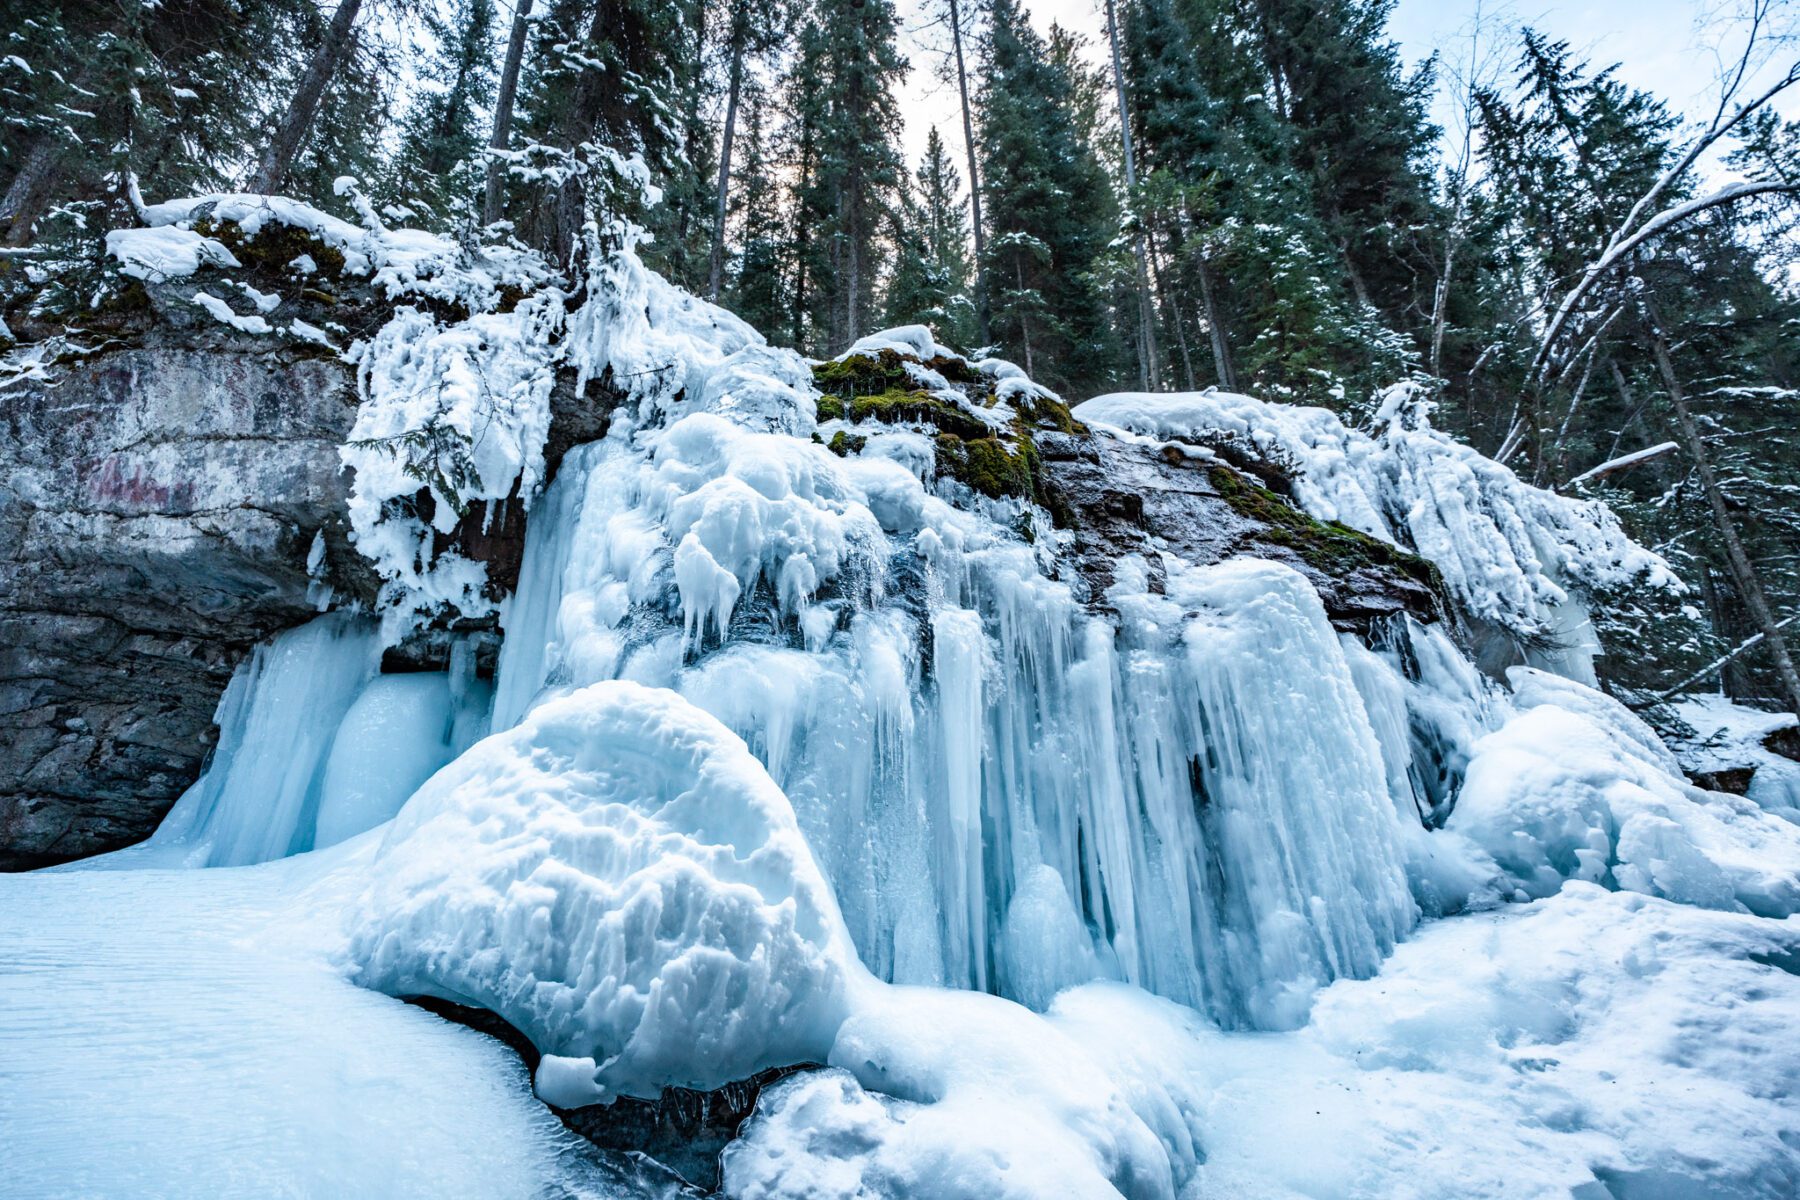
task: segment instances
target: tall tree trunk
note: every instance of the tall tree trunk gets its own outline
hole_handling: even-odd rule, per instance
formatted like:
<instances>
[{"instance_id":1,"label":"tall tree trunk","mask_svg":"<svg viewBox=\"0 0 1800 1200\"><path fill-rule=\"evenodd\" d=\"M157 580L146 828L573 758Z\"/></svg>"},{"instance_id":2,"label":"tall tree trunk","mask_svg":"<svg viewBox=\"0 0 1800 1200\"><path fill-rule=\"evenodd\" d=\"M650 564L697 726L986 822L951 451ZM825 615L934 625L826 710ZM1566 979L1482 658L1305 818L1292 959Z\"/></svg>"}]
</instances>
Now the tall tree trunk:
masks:
<instances>
[{"instance_id":1,"label":"tall tree trunk","mask_svg":"<svg viewBox=\"0 0 1800 1200\"><path fill-rule=\"evenodd\" d=\"M57 166L62 157L60 148L52 137L42 136L31 150L0 201L0 227L6 230L6 245L23 246L30 241L36 221L45 209L57 175Z\"/></svg>"},{"instance_id":2,"label":"tall tree trunk","mask_svg":"<svg viewBox=\"0 0 1800 1200\"><path fill-rule=\"evenodd\" d=\"M806 308L807 270L807 259L810 249L810 224L800 202L795 204L795 281L792 302L792 319L791 340L794 347L803 351L804 316ZM810 186L813 167L813 132L809 119L801 131L800 159L794 195L805 198Z\"/></svg>"},{"instance_id":3,"label":"tall tree trunk","mask_svg":"<svg viewBox=\"0 0 1800 1200\"><path fill-rule=\"evenodd\" d=\"M1151 236L1148 243L1153 278L1163 306L1169 310L1183 364L1187 389L1191 391L1197 390L1193 362L1185 332L1185 323L1173 289L1169 287L1158 251L1155 237Z\"/></svg>"},{"instance_id":4,"label":"tall tree trunk","mask_svg":"<svg viewBox=\"0 0 1800 1200\"><path fill-rule=\"evenodd\" d=\"M1140 363L1140 384L1149 390L1156 391L1161 388L1159 362L1154 325L1155 317L1149 284L1144 237L1141 225L1134 229L1134 249L1141 334ZM1123 158L1128 201L1135 202L1136 177L1134 151L1130 127L1130 117L1124 81L1114 0L1106 0L1105 8L1117 104L1121 126Z\"/></svg>"},{"instance_id":5,"label":"tall tree trunk","mask_svg":"<svg viewBox=\"0 0 1800 1200\"><path fill-rule=\"evenodd\" d=\"M732 152L741 86L742 63L747 32L746 0L738 0L734 7L730 52L729 83L726 110L722 134L709 265L707 298L716 302L721 289Z\"/></svg>"},{"instance_id":6,"label":"tall tree trunk","mask_svg":"<svg viewBox=\"0 0 1800 1200\"><path fill-rule=\"evenodd\" d=\"M1211 277L1211 270L1203 255L1197 262L1197 270L1212 351L1220 387L1227 392L1238 392L1237 380L1220 319Z\"/></svg>"},{"instance_id":7,"label":"tall tree trunk","mask_svg":"<svg viewBox=\"0 0 1800 1200\"><path fill-rule=\"evenodd\" d=\"M990 308L988 292L985 241L976 148L962 37L960 0L948 0L948 4L968 166L972 232L976 267L976 309L978 337L984 346L990 344Z\"/></svg>"},{"instance_id":8,"label":"tall tree trunk","mask_svg":"<svg viewBox=\"0 0 1800 1200\"><path fill-rule=\"evenodd\" d=\"M363 0L341 0L323 41L315 52L271 141L265 150L249 186L251 193L272 194L280 187L313 122L325 90L341 65L352 43L351 30Z\"/></svg>"},{"instance_id":9,"label":"tall tree trunk","mask_svg":"<svg viewBox=\"0 0 1800 1200\"><path fill-rule=\"evenodd\" d=\"M489 140L490 156L486 168L482 223L489 226L501 219L504 209L504 187L506 167L499 155L509 146L512 118L524 50L529 34L529 17L534 0L516 0L516 8L496 99L493 131Z\"/></svg>"},{"instance_id":10,"label":"tall tree trunk","mask_svg":"<svg viewBox=\"0 0 1800 1200\"><path fill-rule=\"evenodd\" d=\"M1032 348L1029 333L1029 317L1023 309L1020 314L1020 323L1021 337L1025 360L1025 369L1027 377L1035 377ZM1026 293L1025 280L1022 272L1022 257L1015 257L1015 264L1018 287L1022 298Z\"/></svg>"},{"instance_id":11,"label":"tall tree trunk","mask_svg":"<svg viewBox=\"0 0 1800 1200\"><path fill-rule=\"evenodd\" d=\"M1742 545L1735 522L1720 488L1706 448L1673 367L1662 325L1652 310L1650 322L1653 348L1657 366L1677 417L1678 428L1696 468L1736 586L1759 632L1766 639L1789 709L1800 717L1800 678L1769 605L1759 577Z\"/></svg>"}]
</instances>

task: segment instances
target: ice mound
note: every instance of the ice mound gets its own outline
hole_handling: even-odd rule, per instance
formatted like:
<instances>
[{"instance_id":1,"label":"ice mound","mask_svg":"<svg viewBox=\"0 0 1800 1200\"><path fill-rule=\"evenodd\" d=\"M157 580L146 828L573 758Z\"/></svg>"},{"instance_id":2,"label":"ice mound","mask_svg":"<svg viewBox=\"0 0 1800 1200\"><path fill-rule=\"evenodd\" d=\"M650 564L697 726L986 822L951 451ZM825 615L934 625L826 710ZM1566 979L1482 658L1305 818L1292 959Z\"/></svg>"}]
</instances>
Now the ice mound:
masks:
<instances>
[{"instance_id":1,"label":"ice mound","mask_svg":"<svg viewBox=\"0 0 1800 1200\"><path fill-rule=\"evenodd\" d=\"M1677 762L1648 726L1611 698L1579 684L1524 667L1509 671L1518 715L1477 743L1450 826L1486 849L1528 897L1554 893L1566 879L1579 879L1698 905L1781 916L1800 911L1800 829L1742 797L1702 791L1686 781Z\"/></svg>"},{"instance_id":2,"label":"ice mound","mask_svg":"<svg viewBox=\"0 0 1800 1200\"><path fill-rule=\"evenodd\" d=\"M1294 497L1310 513L1392 541L1403 540L1438 566L1449 589L1467 612L1518 634L1592 639L1569 610L1568 586L1598 589L1641 583L1677 587L1673 573L1662 559L1632 542L1603 503L1570 499L1527 484L1506 467L1430 426L1427 407L1404 385L1385 394L1372 435L1349 427L1324 408L1267 403L1247 396L1218 392L1167 394L1121 393L1097 397L1076 407L1075 416L1084 422L1139 436L1178 442L1229 443L1294 469Z\"/></svg>"},{"instance_id":3,"label":"ice mound","mask_svg":"<svg viewBox=\"0 0 1800 1200\"><path fill-rule=\"evenodd\" d=\"M1792 1081L1800 1072L1800 978L1792 971L1800 943L1794 923L1712 911L1574 882L1548 900L1427 924L1397 949L1375 980L1338 982L1320 994L1308 1028L1279 1038L1200 1031L1169 1043L1151 1066L1163 1072L1192 1071L1202 1100L1188 1115L1205 1134L1206 1159L1195 1189L1202 1196L1434 1199L1445 1197L1725 1197L1778 1200L1800 1189L1800 1153L1793 1145ZM1097 1039L1120 1027L1142 1038L1142 1023L1103 1008L1087 1025Z\"/></svg>"},{"instance_id":4,"label":"ice mound","mask_svg":"<svg viewBox=\"0 0 1800 1200\"><path fill-rule=\"evenodd\" d=\"M349 955L359 982L394 995L429 994L494 1011L526 1034L546 1056L538 1081L545 1098L566 1106L628 1095L654 1096L667 1085L712 1089L770 1066L823 1059L845 1014L845 982L859 969L833 898L783 796L738 737L673 693L613 681L545 703L512 730L477 744L415 794L389 829L372 869L373 881L351 911Z\"/></svg>"},{"instance_id":5,"label":"ice mound","mask_svg":"<svg viewBox=\"0 0 1800 1200\"><path fill-rule=\"evenodd\" d=\"M723 1158L726 1192L744 1200L928 1196L940 1200L1033 1200L1040 1197L1175 1197L1201 1157L1197 1132L1183 1115L1200 1101L1172 1071L1111 1056L1112 1044L1132 1038L1116 1030L1096 1042L1058 1020L983 994L920 988L880 988L868 994L838 1036L829 1070L795 1075L763 1095L755 1116ZM1194 1015L1123 985L1092 985L1120 1002L1105 1014L1145 1031L1138 1008L1179 1014L1198 1028ZM1159 1049L1179 1052L1181 1043L1173 1037Z\"/></svg>"}]
</instances>

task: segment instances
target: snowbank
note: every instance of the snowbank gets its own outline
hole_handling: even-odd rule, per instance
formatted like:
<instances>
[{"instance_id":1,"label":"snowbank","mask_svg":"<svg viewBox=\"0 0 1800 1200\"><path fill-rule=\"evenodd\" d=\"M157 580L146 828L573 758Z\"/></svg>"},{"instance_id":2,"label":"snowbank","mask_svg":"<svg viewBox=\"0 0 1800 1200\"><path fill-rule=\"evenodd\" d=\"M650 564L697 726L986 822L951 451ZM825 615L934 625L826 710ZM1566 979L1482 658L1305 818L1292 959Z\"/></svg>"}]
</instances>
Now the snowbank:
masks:
<instances>
[{"instance_id":1,"label":"snowbank","mask_svg":"<svg viewBox=\"0 0 1800 1200\"><path fill-rule=\"evenodd\" d=\"M459 1200L642 1194L535 1100L518 1058L497 1042L351 984L326 960L336 915L367 862L333 853L230 871L78 871L0 875L0 1096L4 1193L10 1197L159 1197L168 1200L212 1200L224 1196L311 1197L428 1196Z\"/></svg>"},{"instance_id":2,"label":"snowbank","mask_svg":"<svg viewBox=\"0 0 1800 1200\"><path fill-rule=\"evenodd\" d=\"M1765 741L1771 734L1795 728L1795 716L1790 713L1774 713L1741 707L1718 695L1688 696L1674 705L1676 714L1694 733L1671 747L1691 775L1752 767L1753 772L1746 796L1767 810L1800 825L1800 762L1768 750Z\"/></svg>"},{"instance_id":3,"label":"snowbank","mask_svg":"<svg viewBox=\"0 0 1800 1200\"><path fill-rule=\"evenodd\" d=\"M1800 1185L1791 1081L1800 1070L1800 979L1792 971L1800 941L1793 923L1699 909L1573 882L1545 901L1427 924L1401 946L1373 981L1341 981L1319 995L1310 1026L1294 1035L1253 1037L1198 1031L1185 1040L1138 1034L1145 1024L1098 1005L1084 1025L1094 1042L1136 1034L1156 1050L1146 1065L1167 1073L1192 1071L1204 1099L1188 1115L1205 1136L1200 1195L1435 1200L1444 1197L1787 1197ZM1063 998L1072 1010L1086 991Z\"/></svg>"},{"instance_id":4,"label":"snowbank","mask_svg":"<svg viewBox=\"0 0 1800 1200\"><path fill-rule=\"evenodd\" d=\"M570 1107L623 1094L654 1096L666 1085L714 1088L769 1067L824 1058L845 1012L844 988L859 969L832 896L781 794L736 736L672 693L608 682L545 704L514 729L478 744L416 793L385 835L368 889L352 910L349 955L360 983L396 995L425 993L491 1009L523 1031L545 1055L538 1089L554 1103Z\"/></svg>"},{"instance_id":5,"label":"snowbank","mask_svg":"<svg viewBox=\"0 0 1800 1200\"><path fill-rule=\"evenodd\" d=\"M1111 1053L1117 1032L1097 1041L1006 1001L975 993L913 988L884 988L871 993L844 1027L831 1051L831 1070L794 1075L763 1095L756 1114L724 1155L725 1190L745 1200L789 1198L932 1197L936 1200L1035 1200L1042 1197L1173 1197L1192 1176L1201 1153L1198 1133L1183 1116L1201 1097L1165 1067L1135 1074L1141 1064ZM1122 986L1113 993L1127 998L1107 1016L1133 1019L1132 1005L1157 1002Z\"/></svg>"},{"instance_id":6,"label":"snowbank","mask_svg":"<svg viewBox=\"0 0 1800 1200\"><path fill-rule=\"evenodd\" d=\"M1592 639L1579 613L1570 614L1568 585L1591 591L1638 583L1667 587L1679 586L1666 562L1627 539L1614 515L1600 502L1570 499L1526 484L1508 469L1431 427L1426 411L1403 386L1388 393L1371 434L1349 428L1327 409L1267 403L1242 395L1218 392L1171 394L1121 393L1094 398L1076 407L1074 415L1088 424L1149 438L1180 442L1225 440L1294 470L1294 496L1308 512L1411 547L1438 566L1455 598L1470 613L1526 637L1554 636L1573 643Z\"/></svg>"},{"instance_id":7,"label":"snowbank","mask_svg":"<svg viewBox=\"0 0 1800 1200\"><path fill-rule=\"evenodd\" d=\"M1608 696L1569 681L1523 667L1509 671L1518 715L1476 744L1449 828L1470 838L1490 853L1526 896L1546 896L1572 878L1703 906L1777 916L1800 912L1800 827L1780 819L1746 798L1702 791L1685 781L1678 763L1649 727Z\"/></svg>"}]
</instances>

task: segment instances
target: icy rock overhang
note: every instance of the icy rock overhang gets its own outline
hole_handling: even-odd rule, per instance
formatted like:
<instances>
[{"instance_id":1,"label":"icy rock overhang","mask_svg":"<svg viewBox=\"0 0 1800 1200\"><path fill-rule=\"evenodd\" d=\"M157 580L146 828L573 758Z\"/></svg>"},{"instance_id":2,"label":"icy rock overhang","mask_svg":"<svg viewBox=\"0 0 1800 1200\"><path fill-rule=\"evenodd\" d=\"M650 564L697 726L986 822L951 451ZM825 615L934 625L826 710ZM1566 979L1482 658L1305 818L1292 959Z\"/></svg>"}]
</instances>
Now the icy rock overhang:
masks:
<instances>
[{"instance_id":1,"label":"icy rock overhang","mask_svg":"<svg viewBox=\"0 0 1800 1200\"><path fill-rule=\"evenodd\" d=\"M1278 404L1218 391L1172 394L1119 393L1089 400L1075 409L1078 419L1129 440L1180 447L1225 458L1262 460L1291 479L1293 498L1307 513L1414 552L1433 563L1448 594L1465 616L1500 628L1526 645L1559 643L1579 654L1597 649L1586 626L1584 598L1616 588L1645 587L1680 589L1673 572L1660 557L1632 542L1603 503L1567 498L1527 484L1506 468L1430 426L1430 404L1407 384L1385 392L1369 433L1351 428L1326 409ZM1568 668L1581 675L1580 663L1572 658Z\"/></svg>"},{"instance_id":2,"label":"icy rock overhang","mask_svg":"<svg viewBox=\"0 0 1800 1200\"><path fill-rule=\"evenodd\" d=\"M971 360L937 343L926 328L914 326L888 330L860 340L841 356L813 367L820 438L839 455L858 454L887 431L909 430L939 478L964 488L977 506L982 499L1013 506L1011 520L1026 537L1041 541L1092 606L1104 609L1116 562L1139 555L1150 565L1152 589L1162 589L1164 552L1197 566L1246 555L1281 562L1302 572L1319 592L1334 622L1366 631L1369 619L1407 613L1428 621L1439 615L1441 584L1429 563L1386 539L1310 514L1287 493L1292 489L1283 467L1261 455L1149 445L1142 439L1096 436L1055 393L1030 381L1016 365L997 359Z\"/></svg>"},{"instance_id":3,"label":"icy rock overhang","mask_svg":"<svg viewBox=\"0 0 1800 1200\"><path fill-rule=\"evenodd\" d=\"M368 398L358 385L358 349L394 325L385 343L466 382L476 348L521 327L551 278L534 256L500 245L470 251L443 237L341 220L281 197L215 195L151 206L146 226L109 233L94 289L72 313L38 308L55 280L43 279L6 314L19 343L0 358L11 420L2 434L11 492L34 516L0 523L0 593L7 600L6 642L24 655L29 669L2 681L15 720L0 756L0 865L20 868L113 849L147 835L200 769L226 681L255 643L314 618L322 606L374 608L388 579L358 545L351 507L359 476L343 469L345 444L367 439L367 481L395 484L373 507L388 516L425 514L426 550L480 576L473 613L442 611L389 653L398 669L443 669L453 640L475 637L484 671L494 666L493 602L513 589L524 544L525 460L547 479L569 447L604 434L616 396L597 379L579 389L575 367L555 365L541 414L526 437L508 436L514 425L489 421L471 459L495 478L441 530L426 480L404 470L417 462L379 446L388 426L357 432Z\"/></svg>"}]
</instances>

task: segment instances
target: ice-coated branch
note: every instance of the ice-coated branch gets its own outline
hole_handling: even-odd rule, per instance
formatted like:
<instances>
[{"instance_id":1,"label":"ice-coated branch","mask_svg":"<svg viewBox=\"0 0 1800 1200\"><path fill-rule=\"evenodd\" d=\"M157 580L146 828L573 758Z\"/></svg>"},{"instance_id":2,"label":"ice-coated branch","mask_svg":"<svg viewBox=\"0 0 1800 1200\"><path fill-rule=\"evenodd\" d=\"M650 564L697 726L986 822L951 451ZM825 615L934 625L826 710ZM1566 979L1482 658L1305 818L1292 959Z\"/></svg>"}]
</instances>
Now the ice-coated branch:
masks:
<instances>
[{"instance_id":1,"label":"ice-coated branch","mask_svg":"<svg viewBox=\"0 0 1800 1200\"><path fill-rule=\"evenodd\" d=\"M1729 185L1706 198L1671 208L1639 226L1639 222L1667 189L1693 168L1703 154L1729 132L1800 80L1800 60L1791 65L1785 75L1752 99L1745 101L1727 116L1724 110L1741 79L1756 36L1753 28L1735 79L1722 93L1719 112L1708 127L1635 203L1608 240L1606 247L1566 297L1544 333L1532 365L1532 380L1540 378L1556 339L1574 308L1598 279L1629 251L1656 233L1707 208L1763 192L1795 190L1790 185L1752 182ZM1736 191L1745 188L1758 189L1754 191Z\"/></svg>"},{"instance_id":2,"label":"ice-coated branch","mask_svg":"<svg viewBox=\"0 0 1800 1200\"><path fill-rule=\"evenodd\" d=\"M1680 449L1678 442L1667 441L1604 462L1569 481L1570 487L1602 478L1637 466Z\"/></svg>"},{"instance_id":3,"label":"ice-coated branch","mask_svg":"<svg viewBox=\"0 0 1800 1200\"><path fill-rule=\"evenodd\" d=\"M1766 640L1766 635L1758 631L1718 658L1665 691L1658 694L1655 699L1660 702L1668 700L1721 668ZM1776 623L1776 629L1781 629L1800 618L1800 614L1793 614Z\"/></svg>"},{"instance_id":4,"label":"ice-coated branch","mask_svg":"<svg viewBox=\"0 0 1800 1200\"><path fill-rule=\"evenodd\" d=\"M1614 243L1584 271L1581 279L1566 296L1546 330L1533 363L1532 379L1540 378L1547 365L1551 348L1575 307L1587 294L1595 283L1628 254L1652 238L1706 210L1765 194L1800 193L1800 184L1773 180L1734 182L1706 195L1665 210L1652 218L1634 233Z\"/></svg>"}]
</instances>

